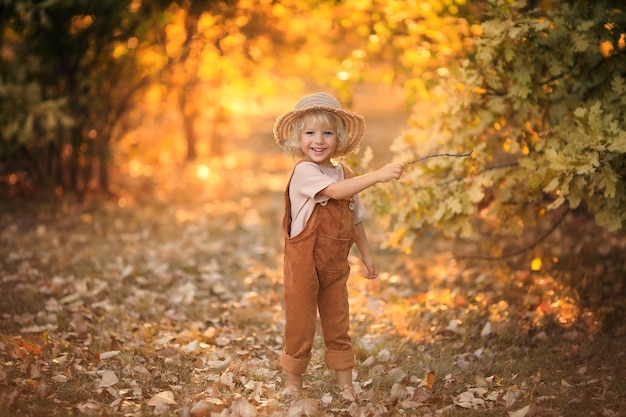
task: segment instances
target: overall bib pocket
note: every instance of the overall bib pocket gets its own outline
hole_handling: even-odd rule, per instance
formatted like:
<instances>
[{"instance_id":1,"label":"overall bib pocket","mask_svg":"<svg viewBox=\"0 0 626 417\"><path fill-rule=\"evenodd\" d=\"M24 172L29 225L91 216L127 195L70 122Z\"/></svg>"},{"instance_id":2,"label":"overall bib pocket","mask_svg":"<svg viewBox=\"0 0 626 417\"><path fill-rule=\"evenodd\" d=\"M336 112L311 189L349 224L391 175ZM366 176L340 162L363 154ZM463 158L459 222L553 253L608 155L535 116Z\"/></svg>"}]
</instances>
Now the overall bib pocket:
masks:
<instances>
[{"instance_id":1,"label":"overall bib pocket","mask_svg":"<svg viewBox=\"0 0 626 417\"><path fill-rule=\"evenodd\" d=\"M316 267L320 270L327 271L335 271L342 272L349 268L348 257L352 243L352 239L337 238L319 232L317 243L314 254Z\"/></svg>"}]
</instances>

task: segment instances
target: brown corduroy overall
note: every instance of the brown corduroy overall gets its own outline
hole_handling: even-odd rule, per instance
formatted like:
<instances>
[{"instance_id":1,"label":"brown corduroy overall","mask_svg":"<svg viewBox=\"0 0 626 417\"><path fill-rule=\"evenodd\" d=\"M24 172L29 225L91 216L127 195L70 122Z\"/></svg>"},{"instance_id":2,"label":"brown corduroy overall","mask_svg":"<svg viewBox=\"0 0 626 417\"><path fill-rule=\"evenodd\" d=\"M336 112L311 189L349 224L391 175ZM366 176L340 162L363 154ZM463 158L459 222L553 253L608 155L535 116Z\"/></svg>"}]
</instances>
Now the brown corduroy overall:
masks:
<instances>
[{"instance_id":1,"label":"brown corduroy overall","mask_svg":"<svg viewBox=\"0 0 626 417\"><path fill-rule=\"evenodd\" d=\"M326 366L332 370L345 370L353 367L355 362L349 330L349 312L347 282L350 271L348 256L356 235L354 220L354 199L332 200L317 204L303 231L293 238L289 237L291 222L291 208L288 183L285 193L285 214L283 220L283 231L285 235L284 262L284 300L286 321L285 328L285 347L280 358L280 365L287 371L297 374L304 373L312 356L311 352L317 324L317 312L319 312L326 349ZM352 176L350 170L343 167L345 179Z\"/></svg>"}]
</instances>

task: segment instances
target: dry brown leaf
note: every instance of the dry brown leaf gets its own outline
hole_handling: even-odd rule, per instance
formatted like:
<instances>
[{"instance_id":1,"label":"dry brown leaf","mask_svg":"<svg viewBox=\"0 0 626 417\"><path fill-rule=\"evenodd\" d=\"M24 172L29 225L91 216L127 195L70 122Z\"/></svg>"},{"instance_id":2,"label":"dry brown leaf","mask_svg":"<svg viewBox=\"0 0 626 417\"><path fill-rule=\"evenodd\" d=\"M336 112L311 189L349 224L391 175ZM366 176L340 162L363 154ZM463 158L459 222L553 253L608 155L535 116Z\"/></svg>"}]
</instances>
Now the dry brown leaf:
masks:
<instances>
[{"instance_id":1,"label":"dry brown leaf","mask_svg":"<svg viewBox=\"0 0 626 417\"><path fill-rule=\"evenodd\" d=\"M491 334L492 330L492 326L491 322L487 321L484 326L480 334L481 337L485 337Z\"/></svg>"},{"instance_id":2,"label":"dry brown leaf","mask_svg":"<svg viewBox=\"0 0 626 417\"><path fill-rule=\"evenodd\" d=\"M99 359L102 360L108 359L117 356L120 352L119 350L115 350L113 351L109 351L100 353L99 355Z\"/></svg>"},{"instance_id":3,"label":"dry brown leaf","mask_svg":"<svg viewBox=\"0 0 626 417\"><path fill-rule=\"evenodd\" d=\"M503 398L503 399L506 408L510 408L516 400L516 396L512 391L508 390L504 393Z\"/></svg>"},{"instance_id":4,"label":"dry brown leaf","mask_svg":"<svg viewBox=\"0 0 626 417\"><path fill-rule=\"evenodd\" d=\"M158 407L164 405L175 405L177 404L174 398L173 392L168 390L169 391L162 391L155 395L148 401L148 405L151 406Z\"/></svg>"},{"instance_id":5,"label":"dry brown leaf","mask_svg":"<svg viewBox=\"0 0 626 417\"><path fill-rule=\"evenodd\" d=\"M395 383L392 387L391 389L390 396L392 399L397 399L402 400L407 398L408 397L407 388L402 385L398 383Z\"/></svg>"},{"instance_id":6,"label":"dry brown leaf","mask_svg":"<svg viewBox=\"0 0 626 417\"><path fill-rule=\"evenodd\" d=\"M391 353L386 349L381 349L376 356L376 358L378 362L389 362L391 359Z\"/></svg>"},{"instance_id":7,"label":"dry brown leaf","mask_svg":"<svg viewBox=\"0 0 626 417\"><path fill-rule=\"evenodd\" d=\"M324 393L322 396L321 401L323 407L328 407L332 403L333 399L332 395L328 393Z\"/></svg>"},{"instance_id":8,"label":"dry brown leaf","mask_svg":"<svg viewBox=\"0 0 626 417\"><path fill-rule=\"evenodd\" d=\"M231 413L231 417L256 417L256 408L251 404L244 398L240 398L233 403L230 408Z\"/></svg>"},{"instance_id":9,"label":"dry brown leaf","mask_svg":"<svg viewBox=\"0 0 626 417\"><path fill-rule=\"evenodd\" d=\"M489 382L483 377L479 375L476 375L475 378L475 386L481 388L486 388L490 386Z\"/></svg>"},{"instance_id":10,"label":"dry brown leaf","mask_svg":"<svg viewBox=\"0 0 626 417\"><path fill-rule=\"evenodd\" d=\"M104 414L104 405L100 404L94 400L88 400L88 401L81 403L76 406L81 415L100 415Z\"/></svg>"},{"instance_id":11,"label":"dry brown leaf","mask_svg":"<svg viewBox=\"0 0 626 417\"><path fill-rule=\"evenodd\" d=\"M365 367L369 367L375 364L376 359L372 356L369 356L366 360L361 363L361 366Z\"/></svg>"},{"instance_id":12,"label":"dry brown leaf","mask_svg":"<svg viewBox=\"0 0 626 417\"><path fill-rule=\"evenodd\" d=\"M484 407L486 403L484 399L479 396L482 392L471 389L462 393L453 399L454 404L464 408L473 409Z\"/></svg>"},{"instance_id":13,"label":"dry brown leaf","mask_svg":"<svg viewBox=\"0 0 626 417\"><path fill-rule=\"evenodd\" d=\"M288 412L288 416L299 417L303 415L308 416L314 416L318 413L319 407L319 403L315 400L308 398L305 398L294 401L291 405Z\"/></svg>"},{"instance_id":14,"label":"dry brown leaf","mask_svg":"<svg viewBox=\"0 0 626 417\"><path fill-rule=\"evenodd\" d=\"M68 377L62 374L57 374L52 377L52 380L56 383L64 383L68 381Z\"/></svg>"},{"instance_id":15,"label":"dry brown leaf","mask_svg":"<svg viewBox=\"0 0 626 417\"><path fill-rule=\"evenodd\" d=\"M201 400L194 404L191 408L189 414L192 417L205 417L210 416L212 412L220 412L221 408L214 404L206 400Z\"/></svg>"},{"instance_id":16,"label":"dry brown leaf","mask_svg":"<svg viewBox=\"0 0 626 417\"><path fill-rule=\"evenodd\" d=\"M493 392L488 393L485 397L486 400L492 402L497 402L500 398L500 392L496 391L491 391Z\"/></svg>"},{"instance_id":17,"label":"dry brown leaf","mask_svg":"<svg viewBox=\"0 0 626 417\"><path fill-rule=\"evenodd\" d=\"M431 389L434 385L436 378L435 374L433 371L429 371L420 385L428 388Z\"/></svg>"},{"instance_id":18,"label":"dry brown leaf","mask_svg":"<svg viewBox=\"0 0 626 417\"><path fill-rule=\"evenodd\" d=\"M99 388L103 388L110 387L118 383L120 381L119 380L115 372L111 370L104 370L103 372L102 370L102 375L100 383L98 387Z\"/></svg>"},{"instance_id":19,"label":"dry brown leaf","mask_svg":"<svg viewBox=\"0 0 626 417\"><path fill-rule=\"evenodd\" d=\"M363 414L362 410L356 402L352 402L350 406L348 408L348 414L352 417L361 417Z\"/></svg>"},{"instance_id":20,"label":"dry brown leaf","mask_svg":"<svg viewBox=\"0 0 626 417\"><path fill-rule=\"evenodd\" d=\"M528 405L524 407L515 411L511 411L508 413L509 417L526 417L528 414L530 409L530 405Z\"/></svg>"},{"instance_id":21,"label":"dry brown leaf","mask_svg":"<svg viewBox=\"0 0 626 417\"><path fill-rule=\"evenodd\" d=\"M215 360L207 361L206 366L207 364L207 367L214 371L218 371L219 372L224 370L228 367L231 362L231 359L232 358L228 357L223 360Z\"/></svg>"},{"instance_id":22,"label":"dry brown leaf","mask_svg":"<svg viewBox=\"0 0 626 417\"><path fill-rule=\"evenodd\" d=\"M36 379L41 377L41 372L39 368L33 363L31 363L29 371L31 380L32 379Z\"/></svg>"},{"instance_id":23,"label":"dry brown leaf","mask_svg":"<svg viewBox=\"0 0 626 417\"><path fill-rule=\"evenodd\" d=\"M181 351L185 353L192 353L197 351L201 349L201 348L200 344L198 340L194 340L181 347Z\"/></svg>"},{"instance_id":24,"label":"dry brown leaf","mask_svg":"<svg viewBox=\"0 0 626 417\"><path fill-rule=\"evenodd\" d=\"M412 397L412 400L419 403L425 403L431 395L426 391L424 387L419 387L415 389L415 390Z\"/></svg>"},{"instance_id":25,"label":"dry brown leaf","mask_svg":"<svg viewBox=\"0 0 626 417\"><path fill-rule=\"evenodd\" d=\"M406 377L406 373L401 369L399 368L395 368L388 372L387 375L394 383L399 383Z\"/></svg>"},{"instance_id":26,"label":"dry brown leaf","mask_svg":"<svg viewBox=\"0 0 626 417\"><path fill-rule=\"evenodd\" d=\"M343 399L350 401L355 401L356 397L356 393L354 391L351 387L345 386L341 392L341 395Z\"/></svg>"},{"instance_id":27,"label":"dry brown leaf","mask_svg":"<svg viewBox=\"0 0 626 417\"><path fill-rule=\"evenodd\" d=\"M0 396L0 404L3 408L7 409L13 406L16 400L19 396L19 391L16 389L12 390L7 393L2 393Z\"/></svg>"}]
</instances>

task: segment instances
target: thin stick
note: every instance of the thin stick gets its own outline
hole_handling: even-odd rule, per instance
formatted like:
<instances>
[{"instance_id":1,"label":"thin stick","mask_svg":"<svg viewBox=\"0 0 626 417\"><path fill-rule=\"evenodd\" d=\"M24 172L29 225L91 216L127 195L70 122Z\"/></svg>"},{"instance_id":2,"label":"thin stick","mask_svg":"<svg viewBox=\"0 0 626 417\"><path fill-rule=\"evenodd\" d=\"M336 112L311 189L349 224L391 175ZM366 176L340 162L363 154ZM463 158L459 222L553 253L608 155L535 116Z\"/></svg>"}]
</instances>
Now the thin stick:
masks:
<instances>
[{"instance_id":1,"label":"thin stick","mask_svg":"<svg viewBox=\"0 0 626 417\"><path fill-rule=\"evenodd\" d=\"M471 152L466 152L468 153L457 154L445 153L433 154L424 156L411 161L403 164L405 167L423 160L434 157L450 156L451 157L465 157L469 156L473 153Z\"/></svg>"}]
</instances>

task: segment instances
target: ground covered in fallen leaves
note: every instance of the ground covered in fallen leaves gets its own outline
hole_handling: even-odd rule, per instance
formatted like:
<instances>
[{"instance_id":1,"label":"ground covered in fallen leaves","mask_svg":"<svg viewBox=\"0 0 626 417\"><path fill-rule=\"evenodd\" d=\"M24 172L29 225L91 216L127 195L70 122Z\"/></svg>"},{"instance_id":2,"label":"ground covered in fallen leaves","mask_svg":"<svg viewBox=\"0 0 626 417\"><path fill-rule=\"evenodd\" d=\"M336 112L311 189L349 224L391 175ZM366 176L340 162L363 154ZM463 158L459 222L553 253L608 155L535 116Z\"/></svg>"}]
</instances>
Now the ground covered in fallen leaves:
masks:
<instances>
[{"instance_id":1,"label":"ground covered in fallen leaves","mask_svg":"<svg viewBox=\"0 0 626 417\"><path fill-rule=\"evenodd\" d=\"M531 268L530 258L511 263L457 259L454 245L431 236L409 255L376 249L381 275L375 282L363 279L356 251L350 285L353 336L358 360L352 390L337 390L323 362L323 343L319 340L301 395L286 395L282 390L283 373L276 362L282 347L282 193L291 162L279 157L259 161L241 154L235 159L209 162L161 173L172 179L166 186L149 177L126 178L113 198L91 198L81 204L66 197L52 201L29 198L4 198L0 213L0 415L5 416L302 416L617 416L626 414L626 322L624 318L624 263L607 262L626 250L624 238L604 238L598 251L597 229L573 238L563 233L544 244L555 245L575 240L557 264ZM373 218L368 225L373 246L381 249L385 234Z\"/></svg>"}]
</instances>

